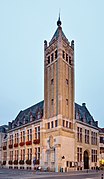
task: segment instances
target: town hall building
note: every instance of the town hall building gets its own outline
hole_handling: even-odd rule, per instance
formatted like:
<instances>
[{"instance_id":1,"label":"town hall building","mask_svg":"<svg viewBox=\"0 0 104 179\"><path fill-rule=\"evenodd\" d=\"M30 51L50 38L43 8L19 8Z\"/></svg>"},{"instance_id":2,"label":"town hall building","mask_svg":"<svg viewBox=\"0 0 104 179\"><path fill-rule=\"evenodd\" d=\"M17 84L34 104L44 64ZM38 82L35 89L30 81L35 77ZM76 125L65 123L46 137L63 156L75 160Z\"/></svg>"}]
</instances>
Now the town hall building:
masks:
<instances>
[{"instance_id":1,"label":"town hall building","mask_svg":"<svg viewBox=\"0 0 104 179\"><path fill-rule=\"evenodd\" d=\"M60 171L67 172L72 170L94 169L99 166L100 154L100 132L103 138L104 137L103 132L98 126L98 122L94 120L92 116L88 110L85 103L81 105L75 103L75 90L74 51L74 39L70 42L66 37L62 29L61 21L59 16L57 23L57 28L52 38L49 43L45 39L44 44L44 100L20 112L15 119L11 122L9 122L9 128L7 133L7 137L4 138L2 142L2 162L4 166L9 168L28 169L33 169L39 166L44 170L59 172Z\"/></svg>"}]
</instances>

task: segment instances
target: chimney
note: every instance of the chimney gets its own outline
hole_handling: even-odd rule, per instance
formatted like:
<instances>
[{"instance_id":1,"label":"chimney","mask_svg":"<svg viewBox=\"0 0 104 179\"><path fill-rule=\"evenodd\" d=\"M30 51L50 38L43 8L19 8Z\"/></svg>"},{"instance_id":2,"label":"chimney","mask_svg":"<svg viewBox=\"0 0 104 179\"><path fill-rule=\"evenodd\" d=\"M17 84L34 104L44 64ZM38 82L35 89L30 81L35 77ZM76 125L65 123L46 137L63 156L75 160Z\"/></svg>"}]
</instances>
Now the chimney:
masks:
<instances>
[{"instance_id":1,"label":"chimney","mask_svg":"<svg viewBox=\"0 0 104 179\"><path fill-rule=\"evenodd\" d=\"M82 103L82 106L86 107L86 103Z\"/></svg>"}]
</instances>

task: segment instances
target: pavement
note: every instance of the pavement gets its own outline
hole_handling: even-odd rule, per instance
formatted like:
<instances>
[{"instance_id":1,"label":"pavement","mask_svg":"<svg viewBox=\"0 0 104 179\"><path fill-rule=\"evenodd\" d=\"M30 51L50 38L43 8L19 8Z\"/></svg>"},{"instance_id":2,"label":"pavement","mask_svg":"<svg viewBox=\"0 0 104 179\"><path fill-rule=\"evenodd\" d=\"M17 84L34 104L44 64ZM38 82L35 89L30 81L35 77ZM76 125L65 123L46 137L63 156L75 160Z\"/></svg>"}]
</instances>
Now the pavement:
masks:
<instances>
[{"instance_id":1,"label":"pavement","mask_svg":"<svg viewBox=\"0 0 104 179\"><path fill-rule=\"evenodd\" d=\"M35 179L42 178L53 179L51 178L58 179L58 178L65 179L104 179L104 171L99 171L97 172L92 170L87 172L88 171L71 171L67 173L63 173L47 172L38 172L38 171L36 172L31 170L27 170L13 169L7 169L1 168L0 171L0 179Z\"/></svg>"}]
</instances>

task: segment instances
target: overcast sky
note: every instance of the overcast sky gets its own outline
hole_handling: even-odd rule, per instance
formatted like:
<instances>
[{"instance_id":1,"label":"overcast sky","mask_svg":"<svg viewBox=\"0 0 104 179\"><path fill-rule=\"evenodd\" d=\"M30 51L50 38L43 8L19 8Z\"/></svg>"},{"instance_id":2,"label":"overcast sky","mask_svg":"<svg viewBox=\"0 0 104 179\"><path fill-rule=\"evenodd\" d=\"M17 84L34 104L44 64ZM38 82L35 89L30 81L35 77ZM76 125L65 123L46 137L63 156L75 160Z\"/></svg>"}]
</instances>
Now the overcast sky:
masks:
<instances>
[{"instance_id":1,"label":"overcast sky","mask_svg":"<svg viewBox=\"0 0 104 179\"><path fill-rule=\"evenodd\" d=\"M99 121L100 127L104 127L104 111L103 107L104 95L104 36L104 0L51 0L53 1L45 0L0 0L0 125L6 124L10 121L14 120L20 110L22 110L44 99L44 53L43 48L44 40L50 41L57 27L56 23L58 18L59 10L61 8L61 15L62 27L65 34L70 42L73 38L75 41L75 101L80 104L85 102L90 112L94 119Z\"/></svg>"}]
</instances>

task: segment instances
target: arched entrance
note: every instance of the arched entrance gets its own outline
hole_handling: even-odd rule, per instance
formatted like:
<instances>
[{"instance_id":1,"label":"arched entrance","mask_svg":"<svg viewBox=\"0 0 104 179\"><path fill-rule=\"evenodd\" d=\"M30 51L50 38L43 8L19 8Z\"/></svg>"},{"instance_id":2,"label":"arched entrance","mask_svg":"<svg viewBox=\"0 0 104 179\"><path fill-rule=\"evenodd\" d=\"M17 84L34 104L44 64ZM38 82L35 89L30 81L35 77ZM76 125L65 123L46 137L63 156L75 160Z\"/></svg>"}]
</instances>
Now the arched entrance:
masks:
<instances>
[{"instance_id":1,"label":"arched entrance","mask_svg":"<svg viewBox=\"0 0 104 179\"><path fill-rule=\"evenodd\" d=\"M89 156L88 151L84 151L84 169L89 169Z\"/></svg>"}]
</instances>

